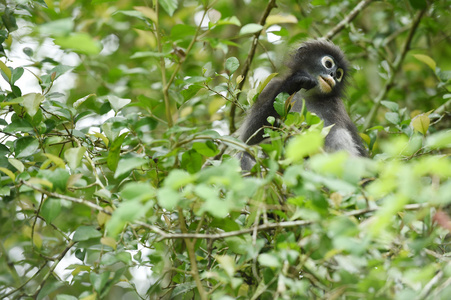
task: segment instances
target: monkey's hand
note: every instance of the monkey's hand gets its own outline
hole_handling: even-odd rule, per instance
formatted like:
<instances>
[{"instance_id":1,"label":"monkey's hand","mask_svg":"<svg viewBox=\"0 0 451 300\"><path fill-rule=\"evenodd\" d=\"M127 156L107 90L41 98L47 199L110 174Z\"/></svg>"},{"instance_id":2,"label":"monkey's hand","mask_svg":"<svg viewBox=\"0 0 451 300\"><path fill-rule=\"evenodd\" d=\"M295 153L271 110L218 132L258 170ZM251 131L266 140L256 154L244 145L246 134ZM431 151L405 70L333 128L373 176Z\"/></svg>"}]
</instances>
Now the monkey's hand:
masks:
<instances>
[{"instance_id":1,"label":"monkey's hand","mask_svg":"<svg viewBox=\"0 0 451 300\"><path fill-rule=\"evenodd\" d=\"M294 73L287 77L284 83L285 88L285 92L292 94L297 92L301 89L303 88L307 90L311 89L317 85L317 81L308 74L307 73L302 71L299 71Z\"/></svg>"}]
</instances>

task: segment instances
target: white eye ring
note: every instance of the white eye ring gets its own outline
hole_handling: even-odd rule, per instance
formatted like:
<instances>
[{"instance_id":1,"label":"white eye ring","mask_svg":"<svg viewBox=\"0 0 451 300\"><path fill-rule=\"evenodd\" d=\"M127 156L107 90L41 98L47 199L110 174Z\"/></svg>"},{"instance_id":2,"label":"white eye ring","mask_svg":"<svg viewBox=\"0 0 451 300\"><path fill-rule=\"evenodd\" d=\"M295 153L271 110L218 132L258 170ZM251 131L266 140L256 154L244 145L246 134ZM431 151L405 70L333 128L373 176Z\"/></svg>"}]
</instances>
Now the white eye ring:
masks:
<instances>
[{"instance_id":1,"label":"white eye ring","mask_svg":"<svg viewBox=\"0 0 451 300\"><path fill-rule=\"evenodd\" d=\"M340 68L338 68L336 72L336 78L338 82L339 80L339 83L342 79L344 75L344 70Z\"/></svg>"},{"instance_id":2,"label":"white eye ring","mask_svg":"<svg viewBox=\"0 0 451 300\"><path fill-rule=\"evenodd\" d=\"M335 65L334 61L331 57L327 56L324 56L321 60L322 65L326 68L329 69L333 68Z\"/></svg>"}]
</instances>

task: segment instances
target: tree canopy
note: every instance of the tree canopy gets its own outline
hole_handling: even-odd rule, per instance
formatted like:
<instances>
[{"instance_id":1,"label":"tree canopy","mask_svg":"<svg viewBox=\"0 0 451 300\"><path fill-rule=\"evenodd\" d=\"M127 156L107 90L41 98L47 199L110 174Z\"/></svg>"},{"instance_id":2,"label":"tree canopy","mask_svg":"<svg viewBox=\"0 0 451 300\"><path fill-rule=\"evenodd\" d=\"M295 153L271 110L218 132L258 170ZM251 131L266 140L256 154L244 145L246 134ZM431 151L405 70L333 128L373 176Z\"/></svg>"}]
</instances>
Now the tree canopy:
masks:
<instances>
[{"instance_id":1,"label":"tree canopy","mask_svg":"<svg viewBox=\"0 0 451 300\"><path fill-rule=\"evenodd\" d=\"M347 0L277 0L260 1L238 0L117 0L0 0L0 299L380 299L447 299L451 293L450 235L451 231L451 116L451 3L447 0ZM306 111L300 113L290 112L285 102L277 103L282 119L282 126L265 128L268 144L249 146L238 139L237 129L264 86L285 69L284 63L300 42L314 38L327 38L343 49L352 65L345 103L372 157L358 159L342 152L326 153L321 149L328 129L317 116ZM242 172L237 156L243 150L256 157L258 164L249 172Z\"/></svg>"}]
</instances>

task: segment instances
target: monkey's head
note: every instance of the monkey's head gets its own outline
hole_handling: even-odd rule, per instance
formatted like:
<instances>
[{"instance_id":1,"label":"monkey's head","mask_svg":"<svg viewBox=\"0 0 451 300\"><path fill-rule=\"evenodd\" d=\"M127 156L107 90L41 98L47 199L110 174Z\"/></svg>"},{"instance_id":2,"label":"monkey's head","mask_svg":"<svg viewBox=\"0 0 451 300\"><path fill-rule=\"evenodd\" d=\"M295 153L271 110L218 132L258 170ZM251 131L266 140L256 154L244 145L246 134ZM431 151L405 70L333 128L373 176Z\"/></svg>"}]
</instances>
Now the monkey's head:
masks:
<instances>
[{"instance_id":1,"label":"monkey's head","mask_svg":"<svg viewBox=\"0 0 451 300\"><path fill-rule=\"evenodd\" d=\"M341 96L346 83L347 76L349 69L349 63L340 48L332 43L324 39L318 39L305 42L297 49L289 66L293 73L299 72L306 73L312 78L316 85L307 92L319 96L323 96L327 97L334 96Z\"/></svg>"}]
</instances>

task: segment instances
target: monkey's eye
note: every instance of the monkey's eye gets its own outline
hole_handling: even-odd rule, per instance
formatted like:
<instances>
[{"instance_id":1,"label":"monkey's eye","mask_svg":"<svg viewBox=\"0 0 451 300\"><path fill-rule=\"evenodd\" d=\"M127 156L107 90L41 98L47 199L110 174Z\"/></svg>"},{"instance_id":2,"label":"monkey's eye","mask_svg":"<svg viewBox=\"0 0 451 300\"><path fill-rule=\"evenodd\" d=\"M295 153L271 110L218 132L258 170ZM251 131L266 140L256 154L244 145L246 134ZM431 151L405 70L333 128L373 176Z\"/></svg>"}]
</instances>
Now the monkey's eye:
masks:
<instances>
[{"instance_id":1,"label":"monkey's eye","mask_svg":"<svg viewBox=\"0 0 451 300\"><path fill-rule=\"evenodd\" d=\"M328 56L324 56L326 57L323 57L321 61L322 65L328 69L331 69L335 64L332 58Z\"/></svg>"},{"instance_id":2,"label":"monkey's eye","mask_svg":"<svg viewBox=\"0 0 451 300\"><path fill-rule=\"evenodd\" d=\"M340 69L337 69L336 73L336 77L337 81L341 82L340 81L342 80L344 73L343 69L339 68Z\"/></svg>"}]
</instances>

